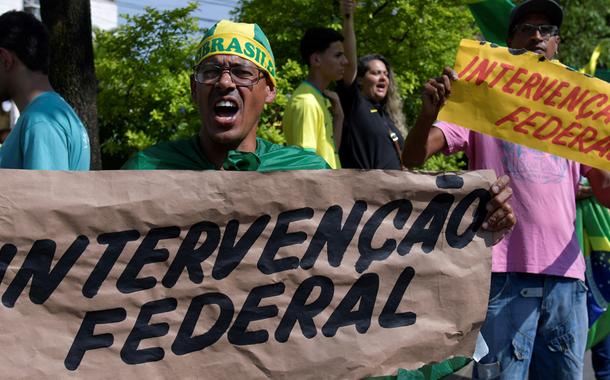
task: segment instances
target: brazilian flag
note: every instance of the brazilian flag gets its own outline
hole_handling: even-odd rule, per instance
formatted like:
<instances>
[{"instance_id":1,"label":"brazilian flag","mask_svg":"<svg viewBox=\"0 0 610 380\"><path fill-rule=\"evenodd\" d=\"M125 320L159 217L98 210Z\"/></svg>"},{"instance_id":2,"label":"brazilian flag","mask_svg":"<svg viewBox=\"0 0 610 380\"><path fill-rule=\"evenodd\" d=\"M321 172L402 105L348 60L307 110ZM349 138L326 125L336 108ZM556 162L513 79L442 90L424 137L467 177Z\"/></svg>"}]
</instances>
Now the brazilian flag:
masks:
<instances>
[{"instance_id":1,"label":"brazilian flag","mask_svg":"<svg viewBox=\"0 0 610 380\"><path fill-rule=\"evenodd\" d=\"M577 201L577 216L576 225L579 241L586 260L586 278L589 289L587 296L589 316L589 329L587 349L598 343L610 333L610 311L608 311L608 303L610 299L610 210L601 205L593 198L587 198Z\"/></svg>"}]
</instances>

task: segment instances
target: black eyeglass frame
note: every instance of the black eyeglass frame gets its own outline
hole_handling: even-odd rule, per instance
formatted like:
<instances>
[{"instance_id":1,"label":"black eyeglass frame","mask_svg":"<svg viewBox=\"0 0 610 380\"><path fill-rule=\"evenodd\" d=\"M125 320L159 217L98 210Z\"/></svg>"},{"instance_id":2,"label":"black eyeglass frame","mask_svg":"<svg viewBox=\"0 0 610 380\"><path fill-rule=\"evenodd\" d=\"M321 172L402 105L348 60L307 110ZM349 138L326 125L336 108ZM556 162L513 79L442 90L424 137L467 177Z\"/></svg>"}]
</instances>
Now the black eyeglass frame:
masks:
<instances>
[{"instance_id":1,"label":"black eyeglass frame","mask_svg":"<svg viewBox=\"0 0 610 380\"><path fill-rule=\"evenodd\" d=\"M518 24L513 28L513 34L519 32L530 36L537 32L544 38L548 38L560 35L559 34L559 28L555 25L545 24L541 25L537 25L526 23ZM524 26L528 30L523 30ZM545 31L542 29L549 29Z\"/></svg>"},{"instance_id":2,"label":"black eyeglass frame","mask_svg":"<svg viewBox=\"0 0 610 380\"><path fill-rule=\"evenodd\" d=\"M255 66L234 65L230 66L209 63L196 66L194 69L193 78L197 83L205 85L214 85L218 83L224 73L228 71L232 81L237 87L248 87L253 86L259 83L261 79L266 77L264 70L261 69ZM242 78L233 71L242 68L255 69L257 72L256 78ZM203 74L200 69L207 66L216 68L218 71L214 78L206 79L202 78Z\"/></svg>"}]
</instances>

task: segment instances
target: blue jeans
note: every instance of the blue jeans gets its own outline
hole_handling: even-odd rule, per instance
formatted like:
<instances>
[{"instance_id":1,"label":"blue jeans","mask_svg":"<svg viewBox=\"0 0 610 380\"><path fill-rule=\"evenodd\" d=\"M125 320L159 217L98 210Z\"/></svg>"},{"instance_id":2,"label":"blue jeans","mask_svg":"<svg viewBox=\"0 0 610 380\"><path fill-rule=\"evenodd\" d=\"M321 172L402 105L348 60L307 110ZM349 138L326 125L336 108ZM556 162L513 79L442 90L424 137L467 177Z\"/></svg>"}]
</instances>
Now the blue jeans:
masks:
<instances>
[{"instance_id":1,"label":"blue jeans","mask_svg":"<svg viewBox=\"0 0 610 380\"><path fill-rule=\"evenodd\" d=\"M486 319L481 331L490 351L475 367L473 379L527 379L540 379L569 380L582 379L584 356L587 334L586 286L579 280L555 276L519 273L494 273L491 280L490 299Z\"/></svg>"}]
</instances>

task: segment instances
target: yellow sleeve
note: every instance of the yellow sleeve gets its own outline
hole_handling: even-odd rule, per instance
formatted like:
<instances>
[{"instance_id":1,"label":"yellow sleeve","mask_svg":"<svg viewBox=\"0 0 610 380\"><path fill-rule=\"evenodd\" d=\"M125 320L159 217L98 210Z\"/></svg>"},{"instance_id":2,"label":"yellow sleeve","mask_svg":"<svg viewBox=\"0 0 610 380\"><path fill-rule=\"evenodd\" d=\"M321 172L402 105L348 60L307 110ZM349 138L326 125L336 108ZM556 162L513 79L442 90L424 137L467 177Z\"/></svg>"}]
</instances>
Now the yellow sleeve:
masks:
<instances>
[{"instance_id":1,"label":"yellow sleeve","mask_svg":"<svg viewBox=\"0 0 610 380\"><path fill-rule=\"evenodd\" d=\"M318 135L320 130L320 126L324 125L324 117L316 100L312 95L305 94L297 96L293 99L288 107L287 107L283 121L284 132L287 144L300 146L308 150L316 151L318 144Z\"/></svg>"}]
</instances>

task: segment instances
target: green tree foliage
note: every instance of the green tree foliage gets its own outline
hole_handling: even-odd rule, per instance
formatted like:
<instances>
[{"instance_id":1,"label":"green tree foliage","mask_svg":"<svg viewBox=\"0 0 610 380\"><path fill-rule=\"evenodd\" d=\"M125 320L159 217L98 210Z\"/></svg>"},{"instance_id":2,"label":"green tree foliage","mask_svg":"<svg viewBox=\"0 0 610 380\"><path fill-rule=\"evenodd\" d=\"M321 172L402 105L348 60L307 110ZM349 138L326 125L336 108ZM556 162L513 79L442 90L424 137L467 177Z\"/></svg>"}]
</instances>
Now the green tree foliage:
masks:
<instances>
[{"instance_id":1,"label":"green tree foliage","mask_svg":"<svg viewBox=\"0 0 610 380\"><path fill-rule=\"evenodd\" d=\"M418 109L419 91L422 85L429 77L438 75L444 66L453 64L457 47L461 38L474 36L477 30L469 10L458 1L422 0L366 0L358 2L355 20L359 55L379 53L387 57L398 75L402 93L406 100L408 121L412 123ZM272 45L280 73L283 77L284 64L290 62L289 69L292 73L294 66L293 61L299 61L298 47L300 39L306 28L314 26L326 26L341 30L341 20L338 1L290 0L243 0L235 16L241 21L258 23L266 33Z\"/></svg>"},{"instance_id":2,"label":"green tree foliage","mask_svg":"<svg viewBox=\"0 0 610 380\"><path fill-rule=\"evenodd\" d=\"M561 33L562 40L559 51L559 59L564 63L573 67L580 68L584 66L589 62L592 52L599 43L604 40L610 40L610 0L564 0L559 2L564 7L565 17ZM606 68L610 68L610 43L606 43L605 48L597 64Z\"/></svg>"},{"instance_id":3,"label":"green tree foliage","mask_svg":"<svg viewBox=\"0 0 610 380\"><path fill-rule=\"evenodd\" d=\"M466 170L467 168L464 152L459 152L450 156L446 156L441 153L439 153L429 158L420 169L427 171L440 172L453 171Z\"/></svg>"},{"instance_id":4,"label":"green tree foliage","mask_svg":"<svg viewBox=\"0 0 610 380\"><path fill-rule=\"evenodd\" d=\"M168 11L158 11L147 7L143 15L127 16L126 23L111 31L96 30L95 35L95 59L97 76L99 80L98 110L104 168L117 168L133 153L160 141L180 138L192 135L199 129L199 118L190 96L190 74L192 70L192 56L202 32L197 21L191 14L196 8L195 3L186 7Z\"/></svg>"},{"instance_id":5,"label":"green tree foliage","mask_svg":"<svg viewBox=\"0 0 610 380\"><path fill-rule=\"evenodd\" d=\"M358 54L379 53L388 58L396 73L402 96L405 101L405 112L408 125L413 125L420 108L420 88L428 78L439 75L444 66L452 66L460 39L465 37L472 38L477 31L471 14L461 1L419 0L366 0L358 2L355 19ZM341 20L338 1L292 0L243 0L235 15L241 21L259 23L270 40L279 70L278 100L274 106L268 108L263 117L265 131L269 131L280 125L284 107L288 96L305 76L306 68L299 64L299 41L306 29L313 26L326 26L341 30ZM436 170L458 170L459 159L439 157L425 169Z\"/></svg>"},{"instance_id":6,"label":"green tree foliage","mask_svg":"<svg viewBox=\"0 0 610 380\"><path fill-rule=\"evenodd\" d=\"M419 89L427 78L438 75L444 66L452 65L460 38L475 38L479 32L465 4L474 1L460 0L449 1L411 0L364 0L358 2L355 21L359 55L371 53L380 53L387 57L396 71L404 100L407 125L413 125L420 108ZM339 30L341 26L338 0L323 2L311 0L243 0L236 14L238 19L248 22L256 22L266 31L274 50L282 80L278 90L280 102L265 114L265 128L269 130L280 122L286 97L304 75L294 75L299 72L295 61L299 60L298 48L300 39L305 29L312 26L328 26ZM594 48L604 39L610 39L610 0L559 0L565 11L560 57L561 61L578 69L587 63ZM465 168L463 154L450 157L434 156L422 168L427 170L456 170ZM599 66L608 68L610 59L610 42L609 40L599 61ZM300 71L306 72L302 66Z\"/></svg>"},{"instance_id":7,"label":"green tree foliage","mask_svg":"<svg viewBox=\"0 0 610 380\"><path fill-rule=\"evenodd\" d=\"M127 17L126 22L114 31L95 31L96 72L99 80L99 122L104 168L117 168L133 153L160 141L181 138L195 134L200 124L196 109L190 98L189 76L192 70L192 55L203 32L192 15L197 4L169 11L159 11L147 8L145 14ZM385 55L394 66L405 100L408 123L412 123L419 110L419 88L426 79L439 73L444 65L452 65L460 37L474 35L475 29L471 15L465 7L458 5L459 1L376 1L368 0L360 3L356 15L358 46L360 55L375 52ZM339 1L323 2L308 0L273 1L251 0L242 2L235 16L241 21L256 22L262 26L271 41L279 69L277 100L267 107L261 118L258 135L278 143L284 142L281 126L282 115L290 94L306 74L306 68L298 62L298 45L303 31L310 26L325 25L340 29ZM440 158L426 165L434 170L454 169L453 161Z\"/></svg>"},{"instance_id":8,"label":"green tree foliage","mask_svg":"<svg viewBox=\"0 0 610 380\"><path fill-rule=\"evenodd\" d=\"M187 7L168 11L159 11L148 8L144 14L127 17L126 22L114 31L95 31L96 72L99 82L98 111L104 168L117 168L134 152L163 140L181 138L195 134L200 125L197 111L190 98L189 76L192 70L192 55L203 32L192 14L197 7L195 3ZM407 125L412 125L420 109L419 90L427 78L438 75L444 66L452 66L459 40L476 36L478 31L464 0L359 0L355 18L359 55L379 52L388 58L396 71L405 104ZM282 114L289 96L306 73L306 68L299 62L298 45L304 30L309 27L322 25L340 29L339 1L295 0L242 0L234 16L241 21L258 23L264 29L272 44L279 69L278 94L275 103L267 106L258 129L259 136L278 143L284 142L281 127ZM566 12L559 59L574 67L583 67L588 61L591 53L599 42L610 37L610 0L561 0ZM446 158L439 156L430 159L423 168L429 170L455 170L465 167L461 156ZM610 48L609 43L598 63L608 68Z\"/></svg>"}]
</instances>

